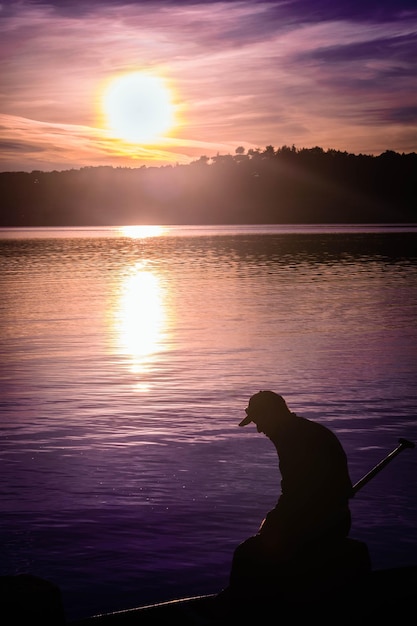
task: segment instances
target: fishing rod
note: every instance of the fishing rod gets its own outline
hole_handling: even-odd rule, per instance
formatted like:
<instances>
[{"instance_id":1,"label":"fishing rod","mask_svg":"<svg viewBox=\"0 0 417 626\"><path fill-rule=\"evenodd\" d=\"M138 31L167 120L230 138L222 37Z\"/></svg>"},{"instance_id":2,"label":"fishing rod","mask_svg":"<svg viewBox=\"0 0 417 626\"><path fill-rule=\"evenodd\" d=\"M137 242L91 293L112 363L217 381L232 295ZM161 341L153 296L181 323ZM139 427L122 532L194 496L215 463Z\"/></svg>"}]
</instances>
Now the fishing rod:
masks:
<instances>
[{"instance_id":1,"label":"fishing rod","mask_svg":"<svg viewBox=\"0 0 417 626\"><path fill-rule=\"evenodd\" d=\"M353 485L352 490L352 497L366 484L377 474L401 452L406 449L411 449L415 448L415 444L407 439L401 438L397 441L399 441L399 445L393 450L361 479L357 483Z\"/></svg>"}]
</instances>

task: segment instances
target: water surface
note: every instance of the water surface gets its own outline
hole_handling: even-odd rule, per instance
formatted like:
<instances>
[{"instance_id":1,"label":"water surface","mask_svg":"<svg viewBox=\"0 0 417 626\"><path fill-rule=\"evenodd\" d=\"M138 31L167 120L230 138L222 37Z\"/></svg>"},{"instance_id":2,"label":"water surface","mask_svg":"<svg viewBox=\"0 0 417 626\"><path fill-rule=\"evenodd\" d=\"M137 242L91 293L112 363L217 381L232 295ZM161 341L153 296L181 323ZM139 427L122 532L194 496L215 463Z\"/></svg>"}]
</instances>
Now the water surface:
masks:
<instances>
[{"instance_id":1,"label":"water surface","mask_svg":"<svg viewBox=\"0 0 417 626\"><path fill-rule=\"evenodd\" d=\"M330 426L339 436L347 452L354 483L397 445L400 436L417 442L416 393L417 353L417 229L412 226L325 226L165 227L161 229L5 229L0 232L1 410L1 536L3 552L0 574L28 572L53 580L61 587L69 618L187 595L215 592L226 585L234 546L253 533L280 493L276 454L269 442L252 428L237 428L249 396L263 387L282 393L293 411ZM406 451L354 498L352 536L367 541L375 568L417 563L416 451Z\"/></svg>"}]
</instances>

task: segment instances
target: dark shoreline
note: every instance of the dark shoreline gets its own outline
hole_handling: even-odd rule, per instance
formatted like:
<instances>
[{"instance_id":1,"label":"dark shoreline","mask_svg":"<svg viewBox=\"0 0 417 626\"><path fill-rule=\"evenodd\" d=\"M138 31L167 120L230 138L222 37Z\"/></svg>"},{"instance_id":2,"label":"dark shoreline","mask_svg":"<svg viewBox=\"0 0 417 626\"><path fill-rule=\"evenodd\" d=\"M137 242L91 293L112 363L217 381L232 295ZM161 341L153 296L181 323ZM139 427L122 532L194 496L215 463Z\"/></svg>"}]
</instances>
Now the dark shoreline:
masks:
<instances>
[{"instance_id":1,"label":"dark shoreline","mask_svg":"<svg viewBox=\"0 0 417 626\"><path fill-rule=\"evenodd\" d=\"M105 226L137 224L176 225L370 223L417 223L417 189L415 183L417 172L417 153L403 154L387 151L377 157L351 154L318 148L297 150L285 146L276 150L270 145L265 150L213 157L211 161L205 157L187 165L135 168L91 167L62 171L0 172L0 227L36 227Z\"/></svg>"}]
</instances>

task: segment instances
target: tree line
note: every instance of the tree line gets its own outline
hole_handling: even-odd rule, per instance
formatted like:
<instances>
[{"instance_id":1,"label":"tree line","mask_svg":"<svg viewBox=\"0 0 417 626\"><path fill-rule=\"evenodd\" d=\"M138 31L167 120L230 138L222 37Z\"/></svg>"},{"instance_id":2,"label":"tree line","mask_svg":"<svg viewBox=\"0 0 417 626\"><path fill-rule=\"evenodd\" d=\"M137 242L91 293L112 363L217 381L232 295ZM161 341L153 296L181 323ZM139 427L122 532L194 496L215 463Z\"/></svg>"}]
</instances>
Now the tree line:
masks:
<instances>
[{"instance_id":1,"label":"tree line","mask_svg":"<svg viewBox=\"0 0 417 626\"><path fill-rule=\"evenodd\" d=\"M137 168L101 166L60 171L0 172L0 226L96 226L134 224L223 224L296 223L415 223L417 216L417 153L402 154L388 150L377 156L350 153L316 147L299 149L285 145L277 149L270 145L263 149L247 150L239 146L233 155L202 156L189 164L156 167L144 166Z\"/></svg>"}]
</instances>

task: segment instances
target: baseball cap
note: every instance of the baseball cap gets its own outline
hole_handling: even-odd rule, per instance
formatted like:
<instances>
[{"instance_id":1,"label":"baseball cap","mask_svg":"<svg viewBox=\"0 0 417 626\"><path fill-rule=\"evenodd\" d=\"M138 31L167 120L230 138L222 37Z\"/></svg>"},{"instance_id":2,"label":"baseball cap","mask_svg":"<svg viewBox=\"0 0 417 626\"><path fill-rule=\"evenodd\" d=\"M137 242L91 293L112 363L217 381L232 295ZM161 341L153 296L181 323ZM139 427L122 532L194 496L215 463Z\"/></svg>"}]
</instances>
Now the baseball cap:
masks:
<instances>
[{"instance_id":1,"label":"baseball cap","mask_svg":"<svg viewBox=\"0 0 417 626\"><path fill-rule=\"evenodd\" d=\"M283 411L288 411L288 408L283 397L270 390L261 390L250 398L248 406L245 410L246 416L239 424L240 428L250 423L261 413L273 409L278 412Z\"/></svg>"}]
</instances>

